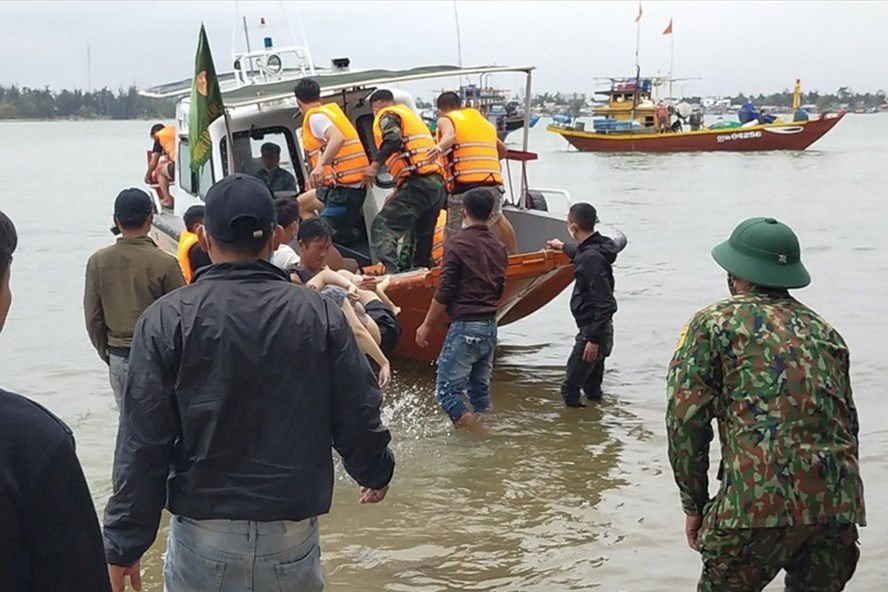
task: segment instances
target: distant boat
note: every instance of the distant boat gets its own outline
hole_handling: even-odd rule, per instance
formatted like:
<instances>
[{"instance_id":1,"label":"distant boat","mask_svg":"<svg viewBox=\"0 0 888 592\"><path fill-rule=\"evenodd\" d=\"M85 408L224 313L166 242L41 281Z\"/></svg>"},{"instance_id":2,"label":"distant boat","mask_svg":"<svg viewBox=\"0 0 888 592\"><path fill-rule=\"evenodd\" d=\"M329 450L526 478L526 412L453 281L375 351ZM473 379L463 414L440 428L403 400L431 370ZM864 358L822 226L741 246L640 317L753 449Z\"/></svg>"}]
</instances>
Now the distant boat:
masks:
<instances>
[{"instance_id":1,"label":"distant boat","mask_svg":"<svg viewBox=\"0 0 888 592\"><path fill-rule=\"evenodd\" d=\"M611 79L611 90L599 92L609 96L609 105L595 110L595 115L605 116L593 121L594 131L587 131L583 124L558 124L548 126L548 131L559 134L580 151L601 152L662 152L731 151L804 150L833 128L846 115L845 111L824 114L814 118L800 108L801 88L797 80L793 106L793 121L783 121L770 114L754 113L758 118L743 124L739 122L723 123L694 131L678 131L658 133L655 127L655 106L651 93L655 80L639 78Z\"/></svg>"}]
</instances>

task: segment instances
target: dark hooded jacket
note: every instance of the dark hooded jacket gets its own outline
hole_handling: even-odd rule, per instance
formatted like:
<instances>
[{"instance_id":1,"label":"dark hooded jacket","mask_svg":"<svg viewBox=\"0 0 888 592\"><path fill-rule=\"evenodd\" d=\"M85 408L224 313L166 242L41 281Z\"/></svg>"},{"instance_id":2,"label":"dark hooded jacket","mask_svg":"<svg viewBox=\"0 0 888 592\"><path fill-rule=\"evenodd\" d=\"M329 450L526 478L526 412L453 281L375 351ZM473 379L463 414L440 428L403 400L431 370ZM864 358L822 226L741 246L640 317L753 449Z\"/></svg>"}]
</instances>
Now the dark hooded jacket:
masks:
<instances>
[{"instance_id":1,"label":"dark hooded jacket","mask_svg":"<svg viewBox=\"0 0 888 592\"><path fill-rule=\"evenodd\" d=\"M612 266L618 253L625 245L625 239L617 241L596 232L581 243L569 242L564 245L564 252L573 262L575 269L575 283L570 303L572 313L583 337L588 342L604 345L608 335L613 316L617 310L617 305L614 295L614 280Z\"/></svg>"},{"instance_id":2,"label":"dark hooded jacket","mask_svg":"<svg viewBox=\"0 0 888 592\"><path fill-rule=\"evenodd\" d=\"M290 283L285 273L267 262L254 260L229 264L216 264L198 271L195 282L158 300L140 318L134 335L114 464L114 491L105 513L105 544L108 563L127 566L137 560L154 541L163 507L176 515L202 520L297 521L329 512L334 478L331 444L340 454L345 470L362 486L380 490L391 481L395 460L388 446L391 435L380 419L381 394L367 360L357 346L345 317L330 301L311 290Z\"/></svg>"}]
</instances>

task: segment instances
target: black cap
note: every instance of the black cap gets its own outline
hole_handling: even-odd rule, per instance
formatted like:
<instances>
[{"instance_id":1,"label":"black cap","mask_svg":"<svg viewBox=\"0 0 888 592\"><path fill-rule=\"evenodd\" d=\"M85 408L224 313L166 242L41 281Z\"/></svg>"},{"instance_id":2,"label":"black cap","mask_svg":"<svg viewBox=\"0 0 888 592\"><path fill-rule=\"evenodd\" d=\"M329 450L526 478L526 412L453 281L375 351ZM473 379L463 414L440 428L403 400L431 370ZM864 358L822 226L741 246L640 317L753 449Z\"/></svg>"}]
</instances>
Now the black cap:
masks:
<instances>
[{"instance_id":1,"label":"black cap","mask_svg":"<svg viewBox=\"0 0 888 592\"><path fill-rule=\"evenodd\" d=\"M205 229L213 239L227 243L245 240L267 240L274 231L277 220L273 197L267 185L253 176L242 174L233 174L224 178L210 188L207 194L204 218Z\"/></svg>"},{"instance_id":2,"label":"black cap","mask_svg":"<svg viewBox=\"0 0 888 592\"><path fill-rule=\"evenodd\" d=\"M114 217L122 224L126 226L131 225L142 224L149 215L155 212L154 204L150 196L143 190L136 188L129 188L121 191L115 199L114 208ZM119 230L115 225L111 230L114 234L118 234Z\"/></svg>"}]
</instances>

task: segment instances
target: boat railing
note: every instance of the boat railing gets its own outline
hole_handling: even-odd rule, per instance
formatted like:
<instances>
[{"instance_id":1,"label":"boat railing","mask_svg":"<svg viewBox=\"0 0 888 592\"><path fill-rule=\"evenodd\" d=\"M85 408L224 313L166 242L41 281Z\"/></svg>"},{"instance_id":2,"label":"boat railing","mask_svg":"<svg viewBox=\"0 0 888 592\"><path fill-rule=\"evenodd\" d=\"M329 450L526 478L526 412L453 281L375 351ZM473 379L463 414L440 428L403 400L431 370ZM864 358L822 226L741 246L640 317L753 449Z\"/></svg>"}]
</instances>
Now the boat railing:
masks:
<instances>
[{"instance_id":1,"label":"boat railing","mask_svg":"<svg viewBox=\"0 0 888 592\"><path fill-rule=\"evenodd\" d=\"M243 86L280 80L285 77L304 77L316 74L309 48L294 46L276 48L269 46L264 48L234 55L234 76L238 85ZM282 60L286 57L295 57L295 68L291 66L285 68Z\"/></svg>"}]
</instances>

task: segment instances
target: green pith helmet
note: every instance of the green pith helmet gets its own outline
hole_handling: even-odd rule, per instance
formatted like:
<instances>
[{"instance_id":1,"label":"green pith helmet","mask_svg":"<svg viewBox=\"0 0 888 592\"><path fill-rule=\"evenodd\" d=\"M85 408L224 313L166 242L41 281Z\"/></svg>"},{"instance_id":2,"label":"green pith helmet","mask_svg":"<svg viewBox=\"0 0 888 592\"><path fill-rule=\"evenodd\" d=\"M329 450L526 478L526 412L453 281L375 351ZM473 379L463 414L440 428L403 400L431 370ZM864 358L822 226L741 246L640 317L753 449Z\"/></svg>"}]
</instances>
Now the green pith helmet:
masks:
<instances>
[{"instance_id":1,"label":"green pith helmet","mask_svg":"<svg viewBox=\"0 0 888 592\"><path fill-rule=\"evenodd\" d=\"M795 233L786 225L772 218L757 217L748 219L738 225L728 240L712 248L712 256L721 267L734 276L761 287L789 289L806 287L810 282L810 275L801 261L801 249Z\"/></svg>"}]
</instances>

